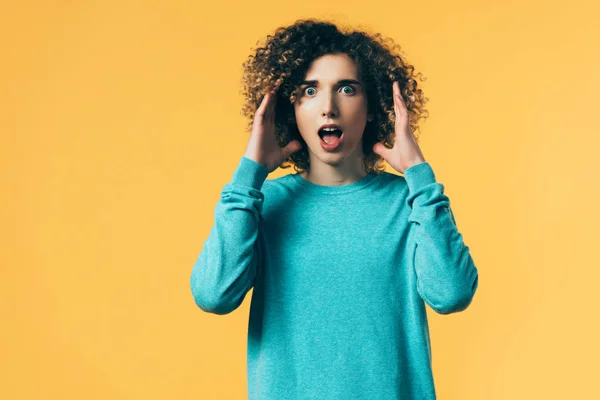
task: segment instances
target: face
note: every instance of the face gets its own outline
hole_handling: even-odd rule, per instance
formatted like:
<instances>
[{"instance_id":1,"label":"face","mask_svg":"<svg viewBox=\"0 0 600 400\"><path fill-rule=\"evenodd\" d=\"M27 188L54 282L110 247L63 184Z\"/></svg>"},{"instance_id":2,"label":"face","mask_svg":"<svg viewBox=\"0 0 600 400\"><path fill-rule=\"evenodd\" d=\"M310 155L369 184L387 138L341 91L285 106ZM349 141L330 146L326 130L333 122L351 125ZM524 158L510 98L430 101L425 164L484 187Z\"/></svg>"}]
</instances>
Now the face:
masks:
<instances>
[{"instance_id":1,"label":"face","mask_svg":"<svg viewBox=\"0 0 600 400\"><path fill-rule=\"evenodd\" d=\"M328 54L314 60L306 74L304 81L298 86L294 109L297 126L302 137L307 144L311 168L315 167L322 169L320 164L326 164L349 170L361 165L363 155L362 150L362 137L367 121L372 119L367 113L367 93L363 82L360 78L358 67L347 54ZM336 124L340 126L343 134L341 138L341 142L337 148L329 150L323 147L323 141L319 135L319 129L324 124Z\"/></svg>"}]
</instances>

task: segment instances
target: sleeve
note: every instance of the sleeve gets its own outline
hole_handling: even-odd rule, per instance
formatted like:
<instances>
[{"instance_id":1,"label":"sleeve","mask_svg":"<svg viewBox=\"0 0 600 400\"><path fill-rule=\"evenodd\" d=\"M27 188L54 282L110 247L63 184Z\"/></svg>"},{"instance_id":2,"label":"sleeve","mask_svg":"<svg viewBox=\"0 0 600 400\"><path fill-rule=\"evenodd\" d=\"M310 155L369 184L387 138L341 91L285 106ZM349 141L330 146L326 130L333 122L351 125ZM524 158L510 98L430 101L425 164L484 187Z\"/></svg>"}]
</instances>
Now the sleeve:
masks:
<instances>
[{"instance_id":1,"label":"sleeve","mask_svg":"<svg viewBox=\"0 0 600 400\"><path fill-rule=\"evenodd\" d=\"M478 271L470 254L469 247L464 244L462 236L459 232L450 205L449 199L444 193L444 185L436 182L434 172L427 161L412 166L406 170L404 176L409 188L409 194L406 200L410 208L409 223L414 224L413 244L415 247L412 262L417 278L417 290L425 302L435 311L440 314L448 314L462 311L468 307L478 287Z\"/></svg>"},{"instance_id":2,"label":"sleeve","mask_svg":"<svg viewBox=\"0 0 600 400\"><path fill-rule=\"evenodd\" d=\"M253 287L258 265L262 262L259 250L259 222L265 195L260 190L268 174L267 168L251 159L243 156L234 173L231 181L224 186L214 212L214 224L193 267L190 280L192 294L196 305L204 311L220 315L232 312L242 303L247 292Z\"/></svg>"}]
</instances>

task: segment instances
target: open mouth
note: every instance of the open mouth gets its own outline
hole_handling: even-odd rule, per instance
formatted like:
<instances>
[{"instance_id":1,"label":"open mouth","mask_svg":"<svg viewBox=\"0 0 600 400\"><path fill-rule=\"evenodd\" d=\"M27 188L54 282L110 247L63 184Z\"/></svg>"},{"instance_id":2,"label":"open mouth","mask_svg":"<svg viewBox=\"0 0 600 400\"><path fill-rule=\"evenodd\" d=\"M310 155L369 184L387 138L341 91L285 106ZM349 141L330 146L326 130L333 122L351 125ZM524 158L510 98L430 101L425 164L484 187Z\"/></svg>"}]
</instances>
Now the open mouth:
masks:
<instances>
[{"instance_id":1,"label":"open mouth","mask_svg":"<svg viewBox=\"0 0 600 400\"><path fill-rule=\"evenodd\" d=\"M341 137L343 133L339 128L321 128L318 133L322 141L326 143L327 144L332 145L336 143Z\"/></svg>"},{"instance_id":2,"label":"open mouth","mask_svg":"<svg viewBox=\"0 0 600 400\"><path fill-rule=\"evenodd\" d=\"M318 133L321 139L321 146L325 151L332 152L338 150L342 145L344 138L343 131L336 127L328 128L320 129Z\"/></svg>"}]
</instances>

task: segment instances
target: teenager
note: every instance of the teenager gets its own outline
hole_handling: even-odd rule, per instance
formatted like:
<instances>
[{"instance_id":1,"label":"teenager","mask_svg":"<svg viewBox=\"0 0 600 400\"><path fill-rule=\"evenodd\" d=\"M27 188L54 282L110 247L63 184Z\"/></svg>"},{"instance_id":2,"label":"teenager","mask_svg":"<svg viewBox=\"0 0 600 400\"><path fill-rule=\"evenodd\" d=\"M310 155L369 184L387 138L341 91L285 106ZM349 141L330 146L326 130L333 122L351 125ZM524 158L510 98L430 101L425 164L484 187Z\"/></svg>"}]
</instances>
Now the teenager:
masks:
<instances>
[{"instance_id":1,"label":"teenager","mask_svg":"<svg viewBox=\"0 0 600 400\"><path fill-rule=\"evenodd\" d=\"M252 287L247 354L249 400L338 399L435 399L430 339L425 304L441 315L466 310L478 288L478 271L459 231L442 184L438 182L414 135L426 99L414 78L413 69L394 47L377 36L358 31L343 32L332 23L309 19L278 29L244 65L245 115L250 117L248 145L230 181L225 185L215 209L214 224L192 270L191 287L195 303L207 313L226 314L236 310ZM266 179L270 172L293 165L296 172L274 179ZM403 176L383 171L383 160Z\"/></svg>"}]
</instances>

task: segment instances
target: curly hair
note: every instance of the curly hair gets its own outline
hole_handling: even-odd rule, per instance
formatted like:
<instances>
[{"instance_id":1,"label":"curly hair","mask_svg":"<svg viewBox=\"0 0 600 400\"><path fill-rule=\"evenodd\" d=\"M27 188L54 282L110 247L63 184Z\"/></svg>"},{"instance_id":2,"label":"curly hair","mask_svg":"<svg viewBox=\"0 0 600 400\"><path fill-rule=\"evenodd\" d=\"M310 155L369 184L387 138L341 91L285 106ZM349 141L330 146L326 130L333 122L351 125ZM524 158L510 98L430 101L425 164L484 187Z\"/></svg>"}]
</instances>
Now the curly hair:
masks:
<instances>
[{"instance_id":1,"label":"curly hair","mask_svg":"<svg viewBox=\"0 0 600 400\"><path fill-rule=\"evenodd\" d=\"M249 118L247 132L251 131L255 113L268 90L278 84L275 114L275 127L278 143L282 147L295 139L302 143L302 149L290 155L279 167L288 168L293 164L295 172L303 172L309 168L308 148L297 127L293 105L296 99L297 90L313 60L327 54L347 54L356 64L367 89L368 112L373 115L373 120L367 123L363 136L363 164L366 171L377 174L384 170L382 157L371 149L379 141L388 149L394 145L395 116L392 83L398 81L409 115L409 124L418 142L419 119L429 116L423 105L428 101L414 78L419 77L424 80L421 73L413 74L415 68L404 60L400 46L378 33L370 35L362 31L345 29L341 31L334 23L311 19L297 20L290 26L277 28L273 35L267 35L266 43L243 63L242 91L245 101L241 114Z\"/></svg>"}]
</instances>

